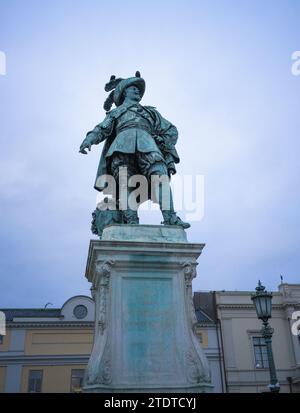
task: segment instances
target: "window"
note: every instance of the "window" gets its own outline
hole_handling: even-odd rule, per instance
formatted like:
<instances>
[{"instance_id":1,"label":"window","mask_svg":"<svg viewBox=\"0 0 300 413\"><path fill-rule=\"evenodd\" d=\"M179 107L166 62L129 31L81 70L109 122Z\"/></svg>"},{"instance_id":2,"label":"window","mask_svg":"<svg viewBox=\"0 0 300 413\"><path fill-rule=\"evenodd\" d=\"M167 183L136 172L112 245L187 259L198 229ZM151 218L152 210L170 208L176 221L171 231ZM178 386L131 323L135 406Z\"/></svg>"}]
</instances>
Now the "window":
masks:
<instances>
[{"instance_id":1,"label":"window","mask_svg":"<svg viewBox=\"0 0 300 413\"><path fill-rule=\"evenodd\" d=\"M71 374L71 392L74 393L81 392L83 385L84 371L86 370L82 369L72 369Z\"/></svg>"},{"instance_id":2,"label":"window","mask_svg":"<svg viewBox=\"0 0 300 413\"><path fill-rule=\"evenodd\" d=\"M28 392L31 393L41 393L42 387L42 383L43 371L41 370L30 370L29 373L28 388Z\"/></svg>"},{"instance_id":3,"label":"window","mask_svg":"<svg viewBox=\"0 0 300 413\"><path fill-rule=\"evenodd\" d=\"M255 359L255 367L259 369L260 368L269 368L268 358L267 351L265 340L263 337L253 337L253 343Z\"/></svg>"},{"instance_id":4,"label":"window","mask_svg":"<svg viewBox=\"0 0 300 413\"><path fill-rule=\"evenodd\" d=\"M88 313L86 306L82 305L78 305L74 308L73 312L74 316L78 319L82 319L86 317Z\"/></svg>"}]
</instances>

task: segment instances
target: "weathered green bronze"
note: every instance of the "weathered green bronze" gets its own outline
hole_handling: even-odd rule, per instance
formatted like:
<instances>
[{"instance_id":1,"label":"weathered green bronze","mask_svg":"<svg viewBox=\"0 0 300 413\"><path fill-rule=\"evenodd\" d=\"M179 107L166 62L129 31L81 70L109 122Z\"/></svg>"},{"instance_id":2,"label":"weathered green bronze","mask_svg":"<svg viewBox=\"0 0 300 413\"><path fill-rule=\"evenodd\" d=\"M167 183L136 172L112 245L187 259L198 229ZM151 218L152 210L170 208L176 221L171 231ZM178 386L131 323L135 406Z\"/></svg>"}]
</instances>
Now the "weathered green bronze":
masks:
<instances>
[{"instance_id":1,"label":"weathered green bronze","mask_svg":"<svg viewBox=\"0 0 300 413\"><path fill-rule=\"evenodd\" d=\"M262 336L265 340L267 351L269 367L270 375L270 381L269 388L271 392L276 392L276 393L280 391L280 386L278 382L273 354L272 347L272 337L274 330L269 324L268 320L271 318L272 304L272 293L266 291L264 287L259 280L257 288L256 289L256 293L252 294L251 299L254 303L258 318L263 321L263 326L261 332Z\"/></svg>"},{"instance_id":2,"label":"weathered green bronze","mask_svg":"<svg viewBox=\"0 0 300 413\"><path fill-rule=\"evenodd\" d=\"M92 145L105 141L98 169L94 188L107 194L115 196L115 199L107 199L114 208L106 208L105 202L93 212L92 231L100 236L104 227L114 222L128 224L139 224L137 210L129 206L125 208L120 207L121 202L120 189L121 182L120 171L126 167L127 176L143 175L146 179L150 189L147 198L159 204L164 220L163 225L176 225L186 228L190 227L189 223L184 222L175 214L171 189L169 183L172 174L176 173L175 164L180 162L175 146L178 138L177 128L167 120L163 118L155 108L150 106L143 106L139 103L145 93L145 81L141 78L140 73L136 72L135 77L124 79L111 76L110 81L105 86L105 90L110 93L104 104L106 118L91 131L87 135L80 147L80 153L87 154L86 149L90 150ZM161 183L153 183L152 177L163 177L167 177L168 204L164 203L162 185ZM115 180L117 189L116 194L110 192L103 182L105 176L112 176ZM127 187L127 199L134 189ZM117 107L110 110L113 103Z\"/></svg>"}]
</instances>

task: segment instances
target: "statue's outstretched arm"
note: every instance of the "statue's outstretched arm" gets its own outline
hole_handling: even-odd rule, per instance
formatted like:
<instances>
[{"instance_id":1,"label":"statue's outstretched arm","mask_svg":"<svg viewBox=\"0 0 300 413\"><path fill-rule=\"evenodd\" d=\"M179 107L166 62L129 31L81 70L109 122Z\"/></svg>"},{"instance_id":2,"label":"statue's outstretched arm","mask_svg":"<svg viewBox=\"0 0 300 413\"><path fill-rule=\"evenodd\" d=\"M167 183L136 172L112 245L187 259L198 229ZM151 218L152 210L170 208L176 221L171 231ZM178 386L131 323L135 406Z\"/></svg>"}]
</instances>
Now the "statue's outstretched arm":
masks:
<instances>
[{"instance_id":1,"label":"statue's outstretched arm","mask_svg":"<svg viewBox=\"0 0 300 413\"><path fill-rule=\"evenodd\" d=\"M98 144L106 139L112 133L114 125L114 120L111 116L107 115L103 122L102 122L95 127L92 131L88 132L80 147L79 152L85 154L87 154L86 149L91 150L91 146L95 144Z\"/></svg>"}]
</instances>

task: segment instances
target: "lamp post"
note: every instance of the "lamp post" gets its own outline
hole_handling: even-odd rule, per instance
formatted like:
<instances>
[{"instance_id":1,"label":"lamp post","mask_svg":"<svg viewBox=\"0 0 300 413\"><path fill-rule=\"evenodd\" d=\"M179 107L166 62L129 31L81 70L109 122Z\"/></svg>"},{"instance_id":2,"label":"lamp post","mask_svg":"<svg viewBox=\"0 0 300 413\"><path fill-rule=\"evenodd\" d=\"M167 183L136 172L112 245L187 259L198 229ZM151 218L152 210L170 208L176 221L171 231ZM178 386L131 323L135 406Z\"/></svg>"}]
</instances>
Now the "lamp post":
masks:
<instances>
[{"instance_id":1,"label":"lamp post","mask_svg":"<svg viewBox=\"0 0 300 413\"><path fill-rule=\"evenodd\" d=\"M272 293L266 291L264 287L259 280L257 288L256 289L256 293L252 294L251 299L254 303L257 315L257 317L263 321L263 326L261 332L266 344L270 374L270 381L269 388L271 392L280 392L280 386L277 379L276 371L273 354L272 347L272 337L274 330L269 324L268 320L271 318L272 306Z\"/></svg>"}]
</instances>

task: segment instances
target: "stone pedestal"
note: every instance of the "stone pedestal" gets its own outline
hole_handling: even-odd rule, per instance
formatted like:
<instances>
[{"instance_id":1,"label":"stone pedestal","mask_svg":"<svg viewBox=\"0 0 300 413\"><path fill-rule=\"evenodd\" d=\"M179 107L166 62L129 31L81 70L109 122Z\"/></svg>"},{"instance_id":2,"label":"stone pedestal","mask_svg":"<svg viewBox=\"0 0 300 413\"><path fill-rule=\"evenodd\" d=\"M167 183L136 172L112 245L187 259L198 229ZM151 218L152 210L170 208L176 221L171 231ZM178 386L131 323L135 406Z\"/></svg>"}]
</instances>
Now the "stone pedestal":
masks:
<instances>
[{"instance_id":1,"label":"stone pedestal","mask_svg":"<svg viewBox=\"0 0 300 413\"><path fill-rule=\"evenodd\" d=\"M184 230L179 227L139 225L111 225L104 230L102 240L92 240L90 245L86 273L87 280L91 281L96 310L94 347L86 370L84 392L166 392L208 392L212 391L208 363L198 339L193 331L196 321L192 297L192 280L196 275L196 262L205 244L188 244Z\"/></svg>"}]
</instances>

